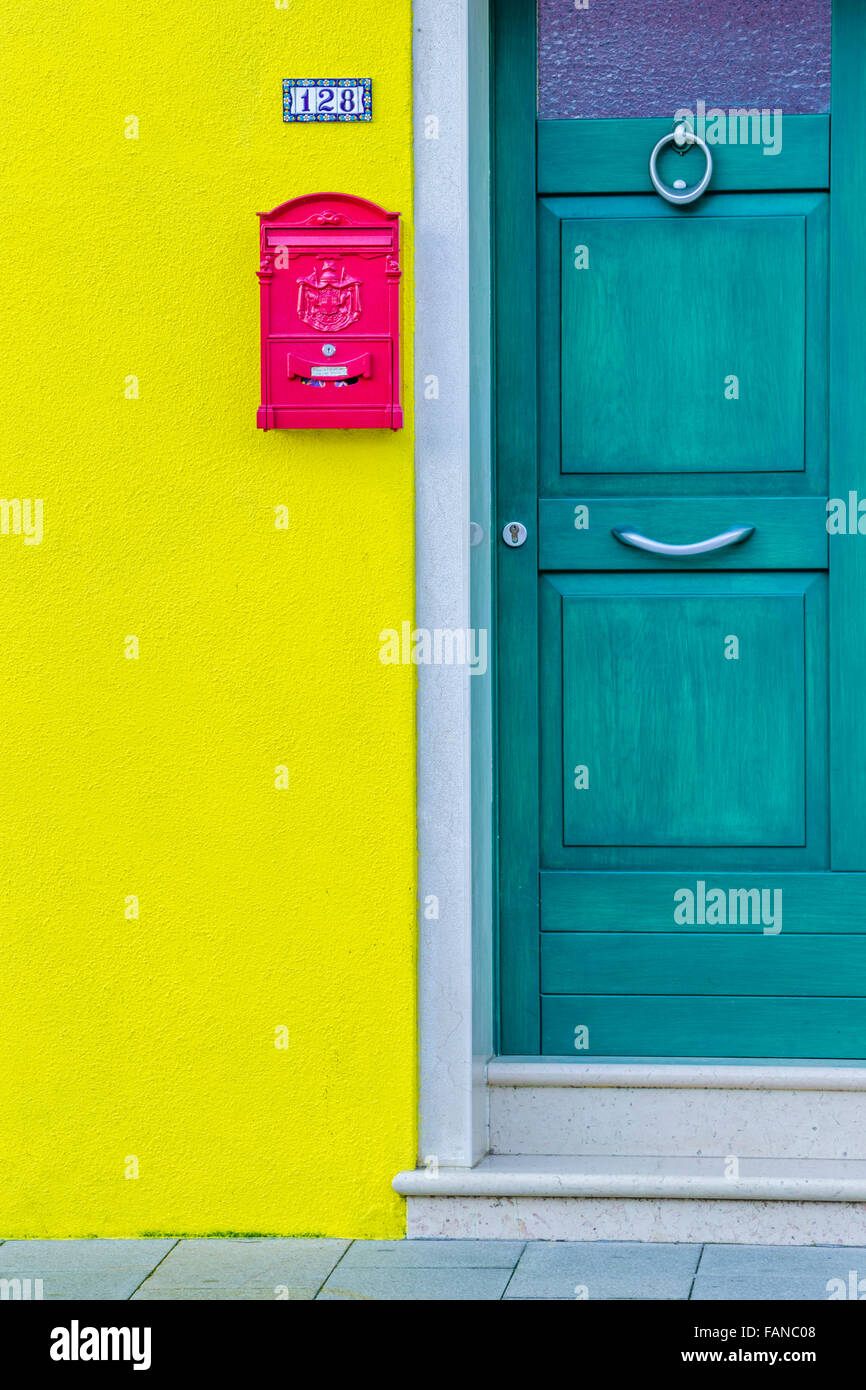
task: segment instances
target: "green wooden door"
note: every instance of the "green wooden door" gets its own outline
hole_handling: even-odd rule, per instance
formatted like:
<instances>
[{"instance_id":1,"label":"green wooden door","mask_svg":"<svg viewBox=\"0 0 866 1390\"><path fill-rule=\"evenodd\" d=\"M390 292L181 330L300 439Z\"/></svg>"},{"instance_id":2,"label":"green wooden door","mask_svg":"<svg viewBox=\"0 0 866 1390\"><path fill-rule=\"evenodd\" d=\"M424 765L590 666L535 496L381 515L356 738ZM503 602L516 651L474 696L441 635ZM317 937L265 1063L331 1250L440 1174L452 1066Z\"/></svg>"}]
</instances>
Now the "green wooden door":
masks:
<instances>
[{"instance_id":1,"label":"green wooden door","mask_svg":"<svg viewBox=\"0 0 866 1390\"><path fill-rule=\"evenodd\" d=\"M648 151L673 125L662 119L535 121L532 6L500 0L495 31L497 523L524 522L527 542L517 549L498 544L498 616L501 1052L591 1057L866 1058L866 541L858 501L866 490L866 254L859 234L866 205L866 11L852 0L834 5L832 120L844 136L830 147L830 115L786 116L782 149L770 159L753 143L718 149L710 190L694 205L673 207L651 190ZM700 554L656 553L640 538L680 546L741 530L746 539ZM669 182L686 166L670 151L661 170Z\"/></svg>"}]
</instances>

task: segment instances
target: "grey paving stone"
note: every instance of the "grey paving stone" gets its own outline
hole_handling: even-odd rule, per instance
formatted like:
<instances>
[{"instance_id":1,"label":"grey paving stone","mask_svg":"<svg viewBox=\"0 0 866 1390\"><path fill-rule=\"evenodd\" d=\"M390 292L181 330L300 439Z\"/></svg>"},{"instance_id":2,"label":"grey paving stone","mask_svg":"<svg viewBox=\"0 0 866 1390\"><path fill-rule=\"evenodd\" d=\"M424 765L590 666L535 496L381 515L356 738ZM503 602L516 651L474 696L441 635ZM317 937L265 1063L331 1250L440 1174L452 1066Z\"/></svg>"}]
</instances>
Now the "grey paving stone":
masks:
<instances>
[{"instance_id":1,"label":"grey paving stone","mask_svg":"<svg viewBox=\"0 0 866 1390\"><path fill-rule=\"evenodd\" d=\"M136 1299L149 1300L160 1298L233 1298L248 1297L277 1298L277 1290L296 1289L299 1298L311 1298L346 1250L350 1241L336 1239L214 1238L182 1240L142 1287Z\"/></svg>"},{"instance_id":2,"label":"grey paving stone","mask_svg":"<svg viewBox=\"0 0 866 1390\"><path fill-rule=\"evenodd\" d=\"M599 1271L618 1270L622 1267L652 1267L693 1273L697 1267L701 1251L700 1244L640 1242L611 1242L534 1241L527 1242L519 1264L520 1269L554 1269L559 1267L570 1270L577 1260L586 1268Z\"/></svg>"},{"instance_id":3,"label":"grey paving stone","mask_svg":"<svg viewBox=\"0 0 866 1390\"><path fill-rule=\"evenodd\" d=\"M406 1268L400 1269L376 1267L344 1269L342 1263L330 1276L316 1299L330 1301L428 1301L473 1300L496 1301L500 1299L510 1276L510 1270L502 1268Z\"/></svg>"},{"instance_id":4,"label":"grey paving stone","mask_svg":"<svg viewBox=\"0 0 866 1390\"><path fill-rule=\"evenodd\" d=\"M42 1297L46 1301L71 1300L110 1301L129 1301L146 1275L146 1271L131 1271L122 1267L114 1270L95 1273L78 1271L61 1272L55 1271L44 1276Z\"/></svg>"},{"instance_id":5,"label":"grey paving stone","mask_svg":"<svg viewBox=\"0 0 866 1390\"><path fill-rule=\"evenodd\" d=\"M496 1268L513 1269L526 1244L520 1241L474 1240L431 1240L356 1240L341 1261L341 1269L374 1267L408 1269L433 1268Z\"/></svg>"},{"instance_id":6,"label":"grey paving stone","mask_svg":"<svg viewBox=\"0 0 866 1390\"><path fill-rule=\"evenodd\" d=\"M133 1296L132 1301L313 1301L322 1283L322 1277L312 1276L305 1282L299 1282L297 1274L293 1274L286 1283L272 1286L241 1285L239 1282L216 1286L166 1287L154 1287L151 1281L145 1282Z\"/></svg>"},{"instance_id":7,"label":"grey paving stone","mask_svg":"<svg viewBox=\"0 0 866 1390\"><path fill-rule=\"evenodd\" d=\"M699 1276L695 1279L691 1297L692 1301L727 1301L738 1300L771 1301L826 1301L830 1297L826 1288L827 1280L822 1276L814 1275L792 1274L786 1278L715 1276Z\"/></svg>"},{"instance_id":8,"label":"grey paving stone","mask_svg":"<svg viewBox=\"0 0 866 1390\"><path fill-rule=\"evenodd\" d=\"M43 1300L68 1299L126 1300L173 1246L174 1239L129 1240L93 1239L89 1240L28 1241L10 1240L0 1245L0 1278L10 1279L19 1278L41 1279Z\"/></svg>"},{"instance_id":9,"label":"grey paving stone","mask_svg":"<svg viewBox=\"0 0 866 1390\"><path fill-rule=\"evenodd\" d=\"M527 1246L505 1295L506 1300L574 1300L579 1298L593 1300L687 1300L700 1254L700 1245L617 1242L530 1242Z\"/></svg>"},{"instance_id":10,"label":"grey paving stone","mask_svg":"<svg viewBox=\"0 0 866 1390\"><path fill-rule=\"evenodd\" d=\"M859 1271L859 1277L866 1278L866 1249L860 1247L804 1246L788 1247L772 1246L705 1245L699 1266L699 1277L711 1276L788 1278L800 1275L823 1274L825 1278L840 1277L847 1279L849 1270Z\"/></svg>"},{"instance_id":11,"label":"grey paving stone","mask_svg":"<svg viewBox=\"0 0 866 1390\"><path fill-rule=\"evenodd\" d=\"M0 1273L13 1266L24 1271L66 1270L74 1267L96 1271L126 1265L152 1269L176 1245L176 1238L134 1239L109 1239L95 1238L71 1240L7 1240L0 1247Z\"/></svg>"}]
</instances>

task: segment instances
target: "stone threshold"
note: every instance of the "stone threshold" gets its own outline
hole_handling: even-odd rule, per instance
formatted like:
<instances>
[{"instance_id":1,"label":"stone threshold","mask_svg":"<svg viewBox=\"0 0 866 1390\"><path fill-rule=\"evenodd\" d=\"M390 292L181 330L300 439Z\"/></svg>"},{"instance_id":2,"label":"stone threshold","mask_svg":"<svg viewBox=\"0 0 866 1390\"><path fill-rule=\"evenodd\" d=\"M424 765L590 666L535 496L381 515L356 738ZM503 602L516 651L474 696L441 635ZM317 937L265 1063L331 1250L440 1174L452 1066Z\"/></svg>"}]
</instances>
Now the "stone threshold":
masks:
<instances>
[{"instance_id":1,"label":"stone threshold","mask_svg":"<svg viewBox=\"0 0 866 1390\"><path fill-rule=\"evenodd\" d=\"M836 1203L866 1202L866 1160L740 1158L731 1177L725 1175L731 1161L723 1156L632 1156L488 1155L472 1168L422 1168L398 1173L392 1183L398 1194L414 1198L460 1197L467 1198L649 1198Z\"/></svg>"},{"instance_id":2,"label":"stone threshold","mask_svg":"<svg viewBox=\"0 0 866 1390\"><path fill-rule=\"evenodd\" d=\"M808 1060L785 1062L758 1059L754 1061L735 1060L706 1063L675 1059L660 1061L619 1058L602 1061L580 1062L567 1059L516 1057L497 1057L487 1063L486 1084L499 1087L638 1087L661 1089L714 1089L866 1091L866 1064L853 1060L833 1062Z\"/></svg>"}]
</instances>

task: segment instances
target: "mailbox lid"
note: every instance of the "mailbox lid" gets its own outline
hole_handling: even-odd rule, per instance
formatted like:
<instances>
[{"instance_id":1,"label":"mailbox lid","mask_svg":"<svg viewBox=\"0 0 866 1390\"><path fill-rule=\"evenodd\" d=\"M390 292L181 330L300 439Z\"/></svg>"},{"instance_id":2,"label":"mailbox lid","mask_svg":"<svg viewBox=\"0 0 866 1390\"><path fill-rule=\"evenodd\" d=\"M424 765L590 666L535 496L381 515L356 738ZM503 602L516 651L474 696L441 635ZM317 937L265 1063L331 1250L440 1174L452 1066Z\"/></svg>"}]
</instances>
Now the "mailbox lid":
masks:
<instances>
[{"instance_id":1,"label":"mailbox lid","mask_svg":"<svg viewBox=\"0 0 866 1390\"><path fill-rule=\"evenodd\" d=\"M388 212L366 200L339 194L315 194L289 201L269 213L261 213L261 258L269 286L269 329L272 334L316 333L333 334L352 328L369 335L396 334L398 325L396 291L400 276L399 253L399 214Z\"/></svg>"}]
</instances>

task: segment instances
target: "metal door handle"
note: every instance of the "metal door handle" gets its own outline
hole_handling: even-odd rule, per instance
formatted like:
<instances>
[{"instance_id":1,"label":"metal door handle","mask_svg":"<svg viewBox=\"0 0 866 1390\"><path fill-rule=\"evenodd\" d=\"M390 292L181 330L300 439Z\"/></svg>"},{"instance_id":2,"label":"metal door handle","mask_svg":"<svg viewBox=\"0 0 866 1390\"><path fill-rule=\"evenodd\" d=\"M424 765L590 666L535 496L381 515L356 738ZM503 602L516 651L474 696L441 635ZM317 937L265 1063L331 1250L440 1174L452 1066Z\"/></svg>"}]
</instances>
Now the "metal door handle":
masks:
<instances>
[{"instance_id":1,"label":"metal door handle","mask_svg":"<svg viewBox=\"0 0 866 1390\"><path fill-rule=\"evenodd\" d=\"M742 543L753 534L755 526L733 527L717 535L695 543L678 545L661 542L645 536L628 526L612 528L612 535L622 544L655 554L673 557L684 557L704 554Z\"/></svg>"}]
</instances>

